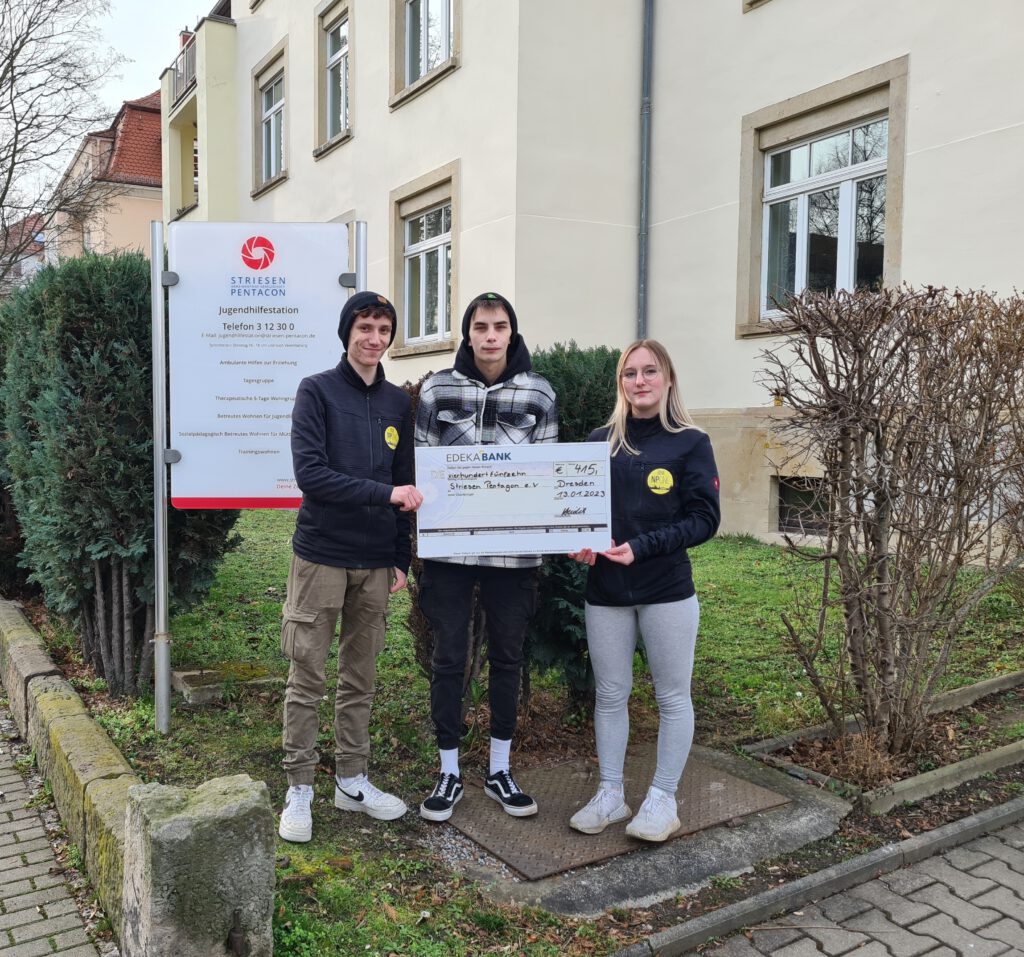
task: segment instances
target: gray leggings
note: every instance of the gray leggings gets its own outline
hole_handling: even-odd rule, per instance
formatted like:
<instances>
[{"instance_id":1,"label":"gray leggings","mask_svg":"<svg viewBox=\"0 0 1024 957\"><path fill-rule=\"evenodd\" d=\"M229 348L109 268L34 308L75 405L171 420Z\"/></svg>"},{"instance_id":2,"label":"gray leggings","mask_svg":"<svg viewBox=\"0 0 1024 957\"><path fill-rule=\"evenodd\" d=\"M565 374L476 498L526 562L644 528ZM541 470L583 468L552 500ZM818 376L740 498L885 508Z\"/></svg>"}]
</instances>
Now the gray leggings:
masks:
<instances>
[{"instance_id":1,"label":"gray leggings","mask_svg":"<svg viewBox=\"0 0 1024 957\"><path fill-rule=\"evenodd\" d=\"M654 685L660 718L654 786L671 794L675 793L689 754L694 732L694 721L690 688L699 618L699 605L696 595L679 602L621 607L585 605L588 647L596 679L595 733L602 784L622 786L624 761L629 731L628 702L632 687L633 661L638 632L642 633Z\"/></svg>"}]
</instances>

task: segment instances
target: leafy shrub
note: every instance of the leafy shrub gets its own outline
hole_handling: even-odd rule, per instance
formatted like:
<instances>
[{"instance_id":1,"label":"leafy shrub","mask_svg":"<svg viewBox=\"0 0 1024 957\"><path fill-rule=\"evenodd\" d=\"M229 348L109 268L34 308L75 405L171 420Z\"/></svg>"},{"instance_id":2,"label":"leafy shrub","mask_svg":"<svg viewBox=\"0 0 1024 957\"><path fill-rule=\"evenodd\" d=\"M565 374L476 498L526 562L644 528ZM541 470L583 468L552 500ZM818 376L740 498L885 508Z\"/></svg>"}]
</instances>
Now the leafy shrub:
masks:
<instances>
[{"instance_id":1,"label":"leafy shrub","mask_svg":"<svg viewBox=\"0 0 1024 957\"><path fill-rule=\"evenodd\" d=\"M75 617L81 630L83 658L106 679L113 694L134 693L148 683L152 666L153 604L152 431L150 282L149 264L139 253L108 256L87 255L43 270L0 310L0 358L4 367L0 398L5 430L4 467L9 475L15 511L25 537L21 560L52 610ZM189 605L209 588L217 561L233 541L230 533L238 512L174 512L170 516L171 593L177 604Z\"/></svg>"}]
</instances>

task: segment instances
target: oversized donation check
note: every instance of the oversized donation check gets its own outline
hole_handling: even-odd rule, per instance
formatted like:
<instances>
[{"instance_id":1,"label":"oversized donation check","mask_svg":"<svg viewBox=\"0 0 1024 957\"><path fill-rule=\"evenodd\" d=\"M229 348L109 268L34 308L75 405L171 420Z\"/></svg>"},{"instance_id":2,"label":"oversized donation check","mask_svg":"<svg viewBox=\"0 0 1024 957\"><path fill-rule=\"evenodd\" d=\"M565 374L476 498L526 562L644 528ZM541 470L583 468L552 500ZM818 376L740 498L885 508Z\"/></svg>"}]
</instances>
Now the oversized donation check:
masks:
<instances>
[{"instance_id":1,"label":"oversized donation check","mask_svg":"<svg viewBox=\"0 0 1024 957\"><path fill-rule=\"evenodd\" d=\"M425 497L417 513L418 553L422 559L482 555L562 554L586 547L601 551L609 547L611 539L609 459L608 443L552 443L521 445L421 447L416 449L416 484Z\"/></svg>"}]
</instances>

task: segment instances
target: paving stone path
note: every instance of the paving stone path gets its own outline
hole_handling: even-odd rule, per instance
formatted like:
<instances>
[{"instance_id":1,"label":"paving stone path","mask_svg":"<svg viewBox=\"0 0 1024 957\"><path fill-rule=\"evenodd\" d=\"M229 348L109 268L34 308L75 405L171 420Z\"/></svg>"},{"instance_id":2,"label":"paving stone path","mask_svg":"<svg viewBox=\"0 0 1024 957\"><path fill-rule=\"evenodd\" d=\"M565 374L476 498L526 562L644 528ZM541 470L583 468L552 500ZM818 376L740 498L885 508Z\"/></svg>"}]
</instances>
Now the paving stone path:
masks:
<instances>
[{"instance_id":1,"label":"paving stone path","mask_svg":"<svg viewBox=\"0 0 1024 957\"><path fill-rule=\"evenodd\" d=\"M704 957L836 957L850 953L856 957L1024 957L1024 826L1014 825L805 907L777 920L748 930L705 952Z\"/></svg>"},{"instance_id":2,"label":"paving stone path","mask_svg":"<svg viewBox=\"0 0 1024 957\"><path fill-rule=\"evenodd\" d=\"M87 936L82 919L62 874L50 874L56 860L38 811L28 806L31 793L21 774L15 769L9 741L0 740L0 957L39 957L58 953L63 957L97 957L98 951ZM10 717L0 703L0 717Z\"/></svg>"}]
</instances>

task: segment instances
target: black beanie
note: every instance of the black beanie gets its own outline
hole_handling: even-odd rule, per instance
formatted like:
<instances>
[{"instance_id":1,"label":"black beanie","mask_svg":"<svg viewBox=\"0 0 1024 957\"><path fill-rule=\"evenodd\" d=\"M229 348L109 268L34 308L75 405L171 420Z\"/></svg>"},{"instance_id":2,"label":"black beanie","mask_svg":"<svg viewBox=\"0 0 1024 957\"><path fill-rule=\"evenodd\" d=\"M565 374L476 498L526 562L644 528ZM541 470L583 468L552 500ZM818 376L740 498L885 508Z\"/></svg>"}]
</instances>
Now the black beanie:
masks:
<instances>
[{"instance_id":1,"label":"black beanie","mask_svg":"<svg viewBox=\"0 0 1024 957\"><path fill-rule=\"evenodd\" d=\"M381 308L390 313L392 324L389 345L393 344L397 331L397 314L395 308L384 296L372 291L362 291L354 294L346 302L341 312L338 334L347 352L350 333L356 316L360 312L372 308Z\"/></svg>"},{"instance_id":2,"label":"black beanie","mask_svg":"<svg viewBox=\"0 0 1024 957\"><path fill-rule=\"evenodd\" d=\"M462 341L468 345L470 324L471 319L478 305L482 304L494 306L502 306L508 314L512 333L510 341L510 347L514 347L518 339L518 323L516 314L510 302L500 294L493 292L485 292L471 300L464 313L462 321Z\"/></svg>"}]
</instances>

